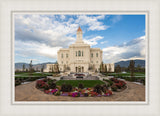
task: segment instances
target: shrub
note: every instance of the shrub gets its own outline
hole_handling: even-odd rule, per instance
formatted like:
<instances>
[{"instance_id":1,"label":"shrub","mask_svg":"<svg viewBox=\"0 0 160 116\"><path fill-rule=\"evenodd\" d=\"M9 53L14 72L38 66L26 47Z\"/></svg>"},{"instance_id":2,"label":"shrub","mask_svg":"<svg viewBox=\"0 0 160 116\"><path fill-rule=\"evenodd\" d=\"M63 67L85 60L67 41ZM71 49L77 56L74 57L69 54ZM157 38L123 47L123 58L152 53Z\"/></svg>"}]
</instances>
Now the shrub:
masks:
<instances>
[{"instance_id":1,"label":"shrub","mask_svg":"<svg viewBox=\"0 0 160 116\"><path fill-rule=\"evenodd\" d=\"M43 88L45 89L43 90L49 90L49 85L47 84L45 84Z\"/></svg>"},{"instance_id":2,"label":"shrub","mask_svg":"<svg viewBox=\"0 0 160 116\"><path fill-rule=\"evenodd\" d=\"M117 87L114 83L111 87L112 91L117 91L118 88Z\"/></svg>"},{"instance_id":3,"label":"shrub","mask_svg":"<svg viewBox=\"0 0 160 116\"><path fill-rule=\"evenodd\" d=\"M60 95L60 91L58 91L53 95L59 96Z\"/></svg>"},{"instance_id":4,"label":"shrub","mask_svg":"<svg viewBox=\"0 0 160 116\"><path fill-rule=\"evenodd\" d=\"M48 80L47 84L48 82L48 85L51 85L53 82L53 80Z\"/></svg>"},{"instance_id":5,"label":"shrub","mask_svg":"<svg viewBox=\"0 0 160 116\"><path fill-rule=\"evenodd\" d=\"M18 79L16 79L15 82L15 86L22 84L20 83L22 82Z\"/></svg>"},{"instance_id":6,"label":"shrub","mask_svg":"<svg viewBox=\"0 0 160 116\"><path fill-rule=\"evenodd\" d=\"M88 93L84 93L84 97L88 97Z\"/></svg>"},{"instance_id":7,"label":"shrub","mask_svg":"<svg viewBox=\"0 0 160 116\"><path fill-rule=\"evenodd\" d=\"M96 85L94 88L94 92L97 92L95 93L101 94L102 93L101 90L101 86L100 85Z\"/></svg>"},{"instance_id":8,"label":"shrub","mask_svg":"<svg viewBox=\"0 0 160 116\"><path fill-rule=\"evenodd\" d=\"M48 90L49 89L49 85L48 84L43 81L45 80L38 80L36 83L36 88L45 88L43 89Z\"/></svg>"},{"instance_id":9,"label":"shrub","mask_svg":"<svg viewBox=\"0 0 160 116\"><path fill-rule=\"evenodd\" d=\"M115 78L110 78L110 80L116 83L117 83L119 82L120 81Z\"/></svg>"},{"instance_id":10,"label":"shrub","mask_svg":"<svg viewBox=\"0 0 160 116\"><path fill-rule=\"evenodd\" d=\"M46 82L49 80L46 78L44 78L43 81Z\"/></svg>"},{"instance_id":11,"label":"shrub","mask_svg":"<svg viewBox=\"0 0 160 116\"><path fill-rule=\"evenodd\" d=\"M42 80L38 80L36 83L36 88L42 88L44 86L45 82Z\"/></svg>"},{"instance_id":12,"label":"shrub","mask_svg":"<svg viewBox=\"0 0 160 116\"><path fill-rule=\"evenodd\" d=\"M49 84L49 88L51 89L55 89L56 87L56 83L53 82Z\"/></svg>"},{"instance_id":13,"label":"shrub","mask_svg":"<svg viewBox=\"0 0 160 116\"><path fill-rule=\"evenodd\" d=\"M68 84L62 84L61 89L61 91L66 92L71 92L72 90L72 85Z\"/></svg>"},{"instance_id":14,"label":"shrub","mask_svg":"<svg viewBox=\"0 0 160 116\"><path fill-rule=\"evenodd\" d=\"M78 86L78 88L83 89L84 87L84 85L80 83Z\"/></svg>"},{"instance_id":15,"label":"shrub","mask_svg":"<svg viewBox=\"0 0 160 116\"><path fill-rule=\"evenodd\" d=\"M113 81L106 79L104 81L108 82L108 87L112 86L113 82Z\"/></svg>"},{"instance_id":16,"label":"shrub","mask_svg":"<svg viewBox=\"0 0 160 116\"><path fill-rule=\"evenodd\" d=\"M101 89L105 94L107 89L108 91L108 89L107 85L103 85L102 84Z\"/></svg>"}]
</instances>

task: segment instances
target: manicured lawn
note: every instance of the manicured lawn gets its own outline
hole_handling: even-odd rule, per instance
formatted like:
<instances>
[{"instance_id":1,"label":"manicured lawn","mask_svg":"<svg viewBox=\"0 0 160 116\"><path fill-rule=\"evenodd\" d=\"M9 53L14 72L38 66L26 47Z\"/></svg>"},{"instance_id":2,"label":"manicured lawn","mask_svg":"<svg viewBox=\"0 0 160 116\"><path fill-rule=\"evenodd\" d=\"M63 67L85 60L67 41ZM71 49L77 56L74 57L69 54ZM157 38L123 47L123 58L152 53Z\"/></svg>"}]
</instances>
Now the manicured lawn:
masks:
<instances>
[{"instance_id":1,"label":"manicured lawn","mask_svg":"<svg viewBox=\"0 0 160 116\"><path fill-rule=\"evenodd\" d=\"M116 76L119 75L117 76L129 77L130 76L130 72L126 72L128 73L118 73L120 74L113 73L109 73L108 75L112 76ZM136 72L134 73L137 78L138 76L141 77L145 77L145 72Z\"/></svg>"},{"instance_id":2,"label":"manicured lawn","mask_svg":"<svg viewBox=\"0 0 160 116\"><path fill-rule=\"evenodd\" d=\"M70 84L74 87L78 87L78 86L80 83L84 85L84 87L93 87L97 85L98 84L102 85L105 84L103 81L97 80L60 80L56 82L56 85L62 86L60 85L65 84Z\"/></svg>"},{"instance_id":3,"label":"manicured lawn","mask_svg":"<svg viewBox=\"0 0 160 116\"><path fill-rule=\"evenodd\" d=\"M31 77L29 76L36 77L41 77L50 76L54 74L52 73L39 73L33 72L30 76L30 73L28 72L22 72L20 73L15 73L15 77L17 78L18 77Z\"/></svg>"}]
</instances>

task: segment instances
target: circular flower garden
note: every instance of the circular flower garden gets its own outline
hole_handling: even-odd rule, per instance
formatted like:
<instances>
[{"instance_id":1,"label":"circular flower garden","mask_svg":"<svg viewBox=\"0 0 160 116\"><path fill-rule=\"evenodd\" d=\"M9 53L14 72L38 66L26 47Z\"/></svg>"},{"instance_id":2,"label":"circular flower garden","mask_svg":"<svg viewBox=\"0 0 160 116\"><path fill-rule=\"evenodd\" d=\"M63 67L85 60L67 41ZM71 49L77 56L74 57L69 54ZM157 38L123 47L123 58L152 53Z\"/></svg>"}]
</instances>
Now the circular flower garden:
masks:
<instances>
[{"instance_id":1,"label":"circular flower garden","mask_svg":"<svg viewBox=\"0 0 160 116\"><path fill-rule=\"evenodd\" d=\"M125 88L126 90L126 83L124 81L116 79L117 78L105 79L103 81L105 84L102 85L98 84L92 87L86 87L82 84L84 83L79 83L77 87L75 87L70 84L63 83L62 85L58 85L56 84L56 80L53 80L45 78L46 79L38 80L36 82L36 88L42 91L47 94L58 96L63 96L80 97L96 97L107 96L111 96L113 94L113 90L114 92L123 91Z\"/></svg>"}]
</instances>

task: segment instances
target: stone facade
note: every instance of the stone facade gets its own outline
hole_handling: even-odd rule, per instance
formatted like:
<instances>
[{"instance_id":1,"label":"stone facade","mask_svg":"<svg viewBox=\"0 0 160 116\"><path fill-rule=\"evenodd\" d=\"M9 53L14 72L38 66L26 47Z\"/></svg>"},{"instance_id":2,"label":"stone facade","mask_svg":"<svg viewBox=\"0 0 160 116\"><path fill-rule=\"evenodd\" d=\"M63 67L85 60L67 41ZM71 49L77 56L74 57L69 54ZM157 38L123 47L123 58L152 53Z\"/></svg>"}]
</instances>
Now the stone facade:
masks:
<instances>
[{"instance_id":1,"label":"stone facade","mask_svg":"<svg viewBox=\"0 0 160 116\"><path fill-rule=\"evenodd\" d=\"M77 31L77 39L75 43L71 45L70 45L68 49L60 49L58 52L58 58L57 56L59 66L59 70L63 72L67 71L72 72L82 72L99 71L99 68L102 61L102 50L99 48L90 48L90 45L84 43L82 38L83 36L81 28L79 27Z\"/></svg>"},{"instance_id":2,"label":"stone facade","mask_svg":"<svg viewBox=\"0 0 160 116\"><path fill-rule=\"evenodd\" d=\"M58 66L58 64L46 64L46 67L43 72L58 72L59 71Z\"/></svg>"},{"instance_id":3,"label":"stone facade","mask_svg":"<svg viewBox=\"0 0 160 116\"><path fill-rule=\"evenodd\" d=\"M58 51L57 54L58 67L60 72L90 72L99 72L100 70L100 65L102 62L102 50L99 48L91 48L90 45L87 44L83 42L83 38L82 40L83 34L81 28L79 27L77 31L77 38L76 42L70 45L69 48L63 48ZM114 64L106 64L107 66L107 70L111 72L114 72ZM45 70L45 72L51 72L52 68L51 67L55 65L53 64L47 64L47 66Z\"/></svg>"}]
</instances>

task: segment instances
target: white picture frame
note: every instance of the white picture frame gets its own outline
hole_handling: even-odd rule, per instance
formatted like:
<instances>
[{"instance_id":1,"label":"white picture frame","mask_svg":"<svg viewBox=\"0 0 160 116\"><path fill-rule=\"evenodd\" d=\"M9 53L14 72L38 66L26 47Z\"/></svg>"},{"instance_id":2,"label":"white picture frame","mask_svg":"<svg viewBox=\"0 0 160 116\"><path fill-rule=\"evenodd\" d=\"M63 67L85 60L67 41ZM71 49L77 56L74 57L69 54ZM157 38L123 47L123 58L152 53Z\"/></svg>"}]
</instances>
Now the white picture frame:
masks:
<instances>
[{"instance_id":1,"label":"white picture frame","mask_svg":"<svg viewBox=\"0 0 160 116\"><path fill-rule=\"evenodd\" d=\"M160 88L158 82L160 82L159 75L159 70L158 64L160 64L158 59L160 54L155 51L160 49L158 40L159 34L159 29L158 27L160 15L158 5L160 2L157 1L153 2L151 0L146 2L142 1L134 1L132 0L123 2L121 1L116 1L116 3L112 1L97 1L99 0L93 1L66 1L62 0L58 1L13 1L9 0L7 1L0 1L1 9L2 9L0 13L1 17L0 21L1 27L1 37L0 41L1 50L0 48L1 53L1 57L0 64L1 62L0 83L1 87L0 90L1 94L0 99L1 100L0 107L0 113L2 116L5 115L53 115L53 114L60 115L85 115L83 114L90 115L129 115L160 115L160 111L158 109L160 106L159 99L160 95L158 91ZM12 97L14 95L13 85L11 77L14 75L13 72L14 65L12 64L14 60L13 54L14 52L12 41L12 30L11 26L12 24L11 18L12 12L17 12L15 11L22 12L38 12L45 13L49 11L54 12L62 13L75 12L82 12L87 13L91 12L96 13L108 12L123 14L128 12L133 13L138 12L147 13L148 19L147 23L148 27L146 32L148 32L147 36L149 39L148 58L148 65L149 69L146 74L148 75L148 85L146 85L149 92L148 93L149 100L145 104L139 103L134 104L128 103L123 104L118 102L111 103L107 104L101 103L76 103L78 102L63 104L65 103L47 104L42 104L38 102L37 103L33 102L28 102L20 104L14 104Z\"/></svg>"}]
</instances>

